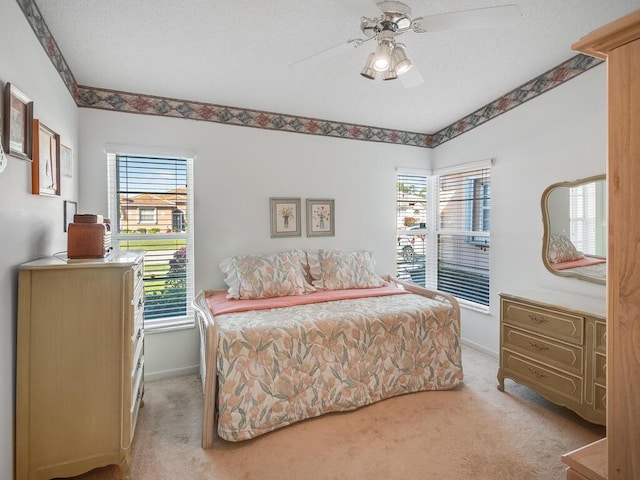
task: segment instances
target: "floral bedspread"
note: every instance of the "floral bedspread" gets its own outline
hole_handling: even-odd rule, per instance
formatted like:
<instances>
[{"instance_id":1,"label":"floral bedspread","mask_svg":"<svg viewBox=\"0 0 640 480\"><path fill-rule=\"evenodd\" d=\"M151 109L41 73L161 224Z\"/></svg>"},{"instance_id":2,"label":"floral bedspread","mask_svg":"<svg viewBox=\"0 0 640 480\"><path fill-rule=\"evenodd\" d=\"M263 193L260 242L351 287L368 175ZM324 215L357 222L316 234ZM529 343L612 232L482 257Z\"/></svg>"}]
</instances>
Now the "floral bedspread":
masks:
<instances>
[{"instance_id":1,"label":"floral bedspread","mask_svg":"<svg viewBox=\"0 0 640 480\"><path fill-rule=\"evenodd\" d=\"M451 318L450 305L413 294L387 296L336 301L276 309L224 314L215 317L219 330L217 374L218 378L218 435L232 442L251 438L304 419L330 412L351 410L393 396L417 391L450 389L463 381L458 319Z\"/></svg>"}]
</instances>

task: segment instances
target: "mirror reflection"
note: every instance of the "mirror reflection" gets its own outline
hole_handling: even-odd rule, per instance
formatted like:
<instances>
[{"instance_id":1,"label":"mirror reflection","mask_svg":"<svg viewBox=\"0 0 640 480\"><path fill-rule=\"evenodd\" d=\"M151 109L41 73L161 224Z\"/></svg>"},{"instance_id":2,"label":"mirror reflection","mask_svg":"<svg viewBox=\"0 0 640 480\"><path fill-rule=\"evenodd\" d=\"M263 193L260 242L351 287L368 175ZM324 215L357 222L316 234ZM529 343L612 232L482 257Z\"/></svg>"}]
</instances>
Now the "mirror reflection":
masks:
<instances>
[{"instance_id":1,"label":"mirror reflection","mask_svg":"<svg viewBox=\"0 0 640 480\"><path fill-rule=\"evenodd\" d=\"M552 185L545 190L542 197L542 205L544 228L543 249L542 253L543 261L548 270L557 275L574 277L602 284L606 282L607 225L606 212L606 182L604 174L572 182L563 182Z\"/></svg>"}]
</instances>

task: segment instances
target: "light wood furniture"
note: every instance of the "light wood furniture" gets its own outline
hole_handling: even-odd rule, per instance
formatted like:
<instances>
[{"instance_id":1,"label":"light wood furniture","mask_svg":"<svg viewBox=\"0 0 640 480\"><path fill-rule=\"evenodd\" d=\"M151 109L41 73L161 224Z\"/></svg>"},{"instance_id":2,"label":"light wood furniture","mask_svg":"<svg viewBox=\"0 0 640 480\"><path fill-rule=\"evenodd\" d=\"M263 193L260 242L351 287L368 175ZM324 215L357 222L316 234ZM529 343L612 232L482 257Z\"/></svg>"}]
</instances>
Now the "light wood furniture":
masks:
<instances>
[{"instance_id":1,"label":"light wood furniture","mask_svg":"<svg viewBox=\"0 0 640 480\"><path fill-rule=\"evenodd\" d=\"M562 461L569 466L566 470L567 476L567 480L607 480L607 439L605 438L562 456Z\"/></svg>"},{"instance_id":2,"label":"light wood furniture","mask_svg":"<svg viewBox=\"0 0 640 480\"><path fill-rule=\"evenodd\" d=\"M50 256L20 266L17 337L16 418L16 480L40 480L78 475L95 468L111 464L120 465L123 478L128 478L130 451L138 411L143 393L144 348L143 317L143 252L119 252L106 259L84 260L64 260Z\"/></svg>"},{"instance_id":3,"label":"light wood furniture","mask_svg":"<svg viewBox=\"0 0 640 480\"><path fill-rule=\"evenodd\" d=\"M500 326L500 364L498 372L499 390L504 392L504 379L509 378L530 388L554 403L565 406L590 422L604 425L606 418L606 382L605 377L606 361L605 332L606 326L604 301L576 295L542 291L535 291L522 296L500 294L501 307Z\"/></svg>"},{"instance_id":4,"label":"light wood furniture","mask_svg":"<svg viewBox=\"0 0 640 480\"><path fill-rule=\"evenodd\" d=\"M608 127L608 235L609 239L607 285L607 345L608 357L607 380L607 478L614 480L632 480L640 478L640 381L640 315L640 273L638 269L638 254L640 242L640 224L636 212L640 199L640 81L640 9L591 33L572 46L574 50L605 59L607 66Z\"/></svg>"}]
</instances>

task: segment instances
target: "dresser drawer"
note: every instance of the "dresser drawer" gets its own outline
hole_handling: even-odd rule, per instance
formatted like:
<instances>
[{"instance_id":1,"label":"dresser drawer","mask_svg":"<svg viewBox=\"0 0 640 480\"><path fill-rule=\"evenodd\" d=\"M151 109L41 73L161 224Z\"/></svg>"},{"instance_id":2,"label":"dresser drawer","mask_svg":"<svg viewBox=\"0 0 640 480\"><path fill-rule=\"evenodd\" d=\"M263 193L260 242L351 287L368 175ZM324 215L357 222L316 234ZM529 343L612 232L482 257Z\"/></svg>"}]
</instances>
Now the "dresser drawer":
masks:
<instances>
[{"instance_id":1,"label":"dresser drawer","mask_svg":"<svg viewBox=\"0 0 640 480\"><path fill-rule=\"evenodd\" d=\"M604 354L606 353L606 323L600 322L595 322L595 351Z\"/></svg>"},{"instance_id":2,"label":"dresser drawer","mask_svg":"<svg viewBox=\"0 0 640 480\"><path fill-rule=\"evenodd\" d=\"M132 395L131 403L132 407L135 405L138 394L141 390L142 383L143 383L144 362L144 358L142 355L136 362L132 374L132 391L131 389Z\"/></svg>"},{"instance_id":3,"label":"dresser drawer","mask_svg":"<svg viewBox=\"0 0 640 480\"><path fill-rule=\"evenodd\" d=\"M139 410L143 405L142 399L144 394L144 383L141 375L140 380L137 384L137 388L133 390L132 403L129 411L131 431L130 432L130 440L133 440L134 433L136 427Z\"/></svg>"},{"instance_id":4,"label":"dresser drawer","mask_svg":"<svg viewBox=\"0 0 640 480\"><path fill-rule=\"evenodd\" d=\"M144 283L140 282L135 291L131 303L133 311L133 327L132 332L134 335L137 333L138 329L142 328L144 315L144 291L143 284Z\"/></svg>"},{"instance_id":5,"label":"dresser drawer","mask_svg":"<svg viewBox=\"0 0 640 480\"><path fill-rule=\"evenodd\" d=\"M582 375L584 366L584 353L581 347L561 343L518 329L506 324L502 324L503 346L511 350L543 363L571 373Z\"/></svg>"},{"instance_id":6,"label":"dresser drawer","mask_svg":"<svg viewBox=\"0 0 640 480\"><path fill-rule=\"evenodd\" d=\"M594 409L599 412L606 414L606 387L596 384L594 390Z\"/></svg>"},{"instance_id":7,"label":"dresser drawer","mask_svg":"<svg viewBox=\"0 0 640 480\"><path fill-rule=\"evenodd\" d=\"M532 360L528 359L506 349L502 349L502 365L507 377L510 372L528 382L540 387L540 391L547 390L573 401L582 402L583 398L583 382L582 378L560 372Z\"/></svg>"},{"instance_id":8,"label":"dresser drawer","mask_svg":"<svg viewBox=\"0 0 640 480\"><path fill-rule=\"evenodd\" d=\"M606 356L602 354L596 353L595 356L595 362L594 381L603 385L606 385Z\"/></svg>"},{"instance_id":9,"label":"dresser drawer","mask_svg":"<svg viewBox=\"0 0 640 480\"><path fill-rule=\"evenodd\" d=\"M142 261L140 262L134 266L134 290L137 290L138 287L143 284L144 272L144 262Z\"/></svg>"},{"instance_id":10,"label":"dresser drawer","mask_svg":"<svg viewBox=\"0 0 640 480\"><path fill-rule=\"evenodd\" d=\"M133 352L131 370L131 376L134 377L137 369L139 368L139 363L141 362L144 355L144 332L142 328L132 343L133 345Z\"/></svg>"},{"instance_id":11,"label":"dresser drawer","mask_svg":"<svg viewBox=\"0 0 640 480\"><path fill-rule=\"evenodd\" d=\"M503 300L503 321L544 335L551 336L557 339L581 345L584 337L584 317L547 309L513 301L507 300Z\"/></svg>"}]
</instances>

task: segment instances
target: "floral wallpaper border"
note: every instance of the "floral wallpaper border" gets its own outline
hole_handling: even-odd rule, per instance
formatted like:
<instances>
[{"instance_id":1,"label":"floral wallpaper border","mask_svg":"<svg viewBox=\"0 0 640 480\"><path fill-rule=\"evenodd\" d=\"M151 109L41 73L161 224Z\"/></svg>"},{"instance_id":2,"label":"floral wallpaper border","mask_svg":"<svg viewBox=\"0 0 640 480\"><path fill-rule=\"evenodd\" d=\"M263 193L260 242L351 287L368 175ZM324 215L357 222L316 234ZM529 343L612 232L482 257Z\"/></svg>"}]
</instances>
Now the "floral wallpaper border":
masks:
<instances>
[{"instance_id":1,"label":"floral wallpaper border","mask_svg":"<svg viewBox=\"0 0 640 480\"><path fill-rule=\"evenodd\" d=\"M602 60L581 54L577 55L446 127L434 134L411 132L312 118L191 101L139 94L78 85L67 63L34 0L16 0L47 54L79 107L102 109L114 111L181 118L250 127L307 134L413 146L425 148L434 148L542 94L600 64Z\"/></svg>"},{"instance_id":2,"label":"floral wallpaper border","mask_svg":"<svg viewBox=\"0 0 640 480\"><path fill-rule=\"evenodd\" d=\"M600 64L604 60L582 54L577 55L511 91L490 103L439 131L433 134L433 145L437 146L487 122L508 111L554 88Z\"/></svg>"},{"instance_id":3,"label":"floral wallpaper border","mask_svg":"<svg viewBox=\"0 0 640 480\"><path fill-rule=\"evenodd\" d=\"M79 86L76 101L79 107L94 108L124 112L192 119L233 125L275 130L369 141L409 145L420 147L431 147L431 136L425 134L324 120L256 110L244 109L227 106L184 100L175 99L89 87Z\"/></svg>"}]
</instances>

